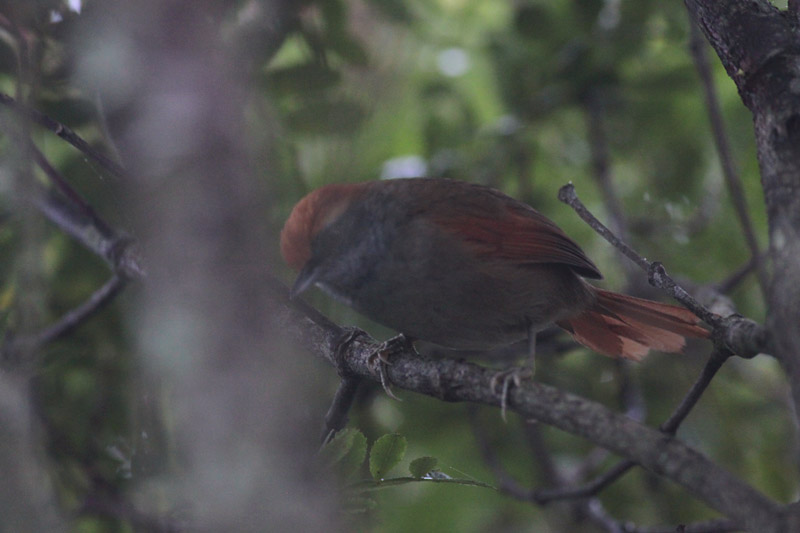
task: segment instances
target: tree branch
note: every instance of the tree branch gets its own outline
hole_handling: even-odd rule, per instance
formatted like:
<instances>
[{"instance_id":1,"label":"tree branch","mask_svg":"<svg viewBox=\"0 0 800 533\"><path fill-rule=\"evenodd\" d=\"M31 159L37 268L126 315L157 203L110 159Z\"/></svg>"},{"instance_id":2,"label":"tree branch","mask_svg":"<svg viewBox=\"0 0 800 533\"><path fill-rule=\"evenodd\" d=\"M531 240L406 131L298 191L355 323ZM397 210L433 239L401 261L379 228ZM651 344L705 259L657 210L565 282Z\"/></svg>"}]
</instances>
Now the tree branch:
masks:
<instances>
[{"instance_id":1,"label":"tree branch","mask_svg":"<svg viewBox=\"0 0 800 533\"><path fill-rule=\"evenodd\" d=\"M666 292L714 328L714 340L741 357L752 357L758 354L771 352L768 336L763 328L753 321L736 315L722 317L714 313L702 305L668 275L660 262L650 262L637 253L613 233L592 214L579 199L573 185L569 183L559 190L558 196L561 201L571 206L581 218L585 221L599 234L647 273L650 284Z\"/></svg>"},{"instance_id":2,"label":"tree branch","mask_svg":"<svg viewBox=\"0 0 800 533\"><path fill-rule=\"evenodd\" d=\"M768 286L767 274L761 259L761 254L749 214L747 203L739 173L734 165L733 158L720 107L706 50L706 44L696 24L690 20L690 51L701 80L713 138L715 143L725 181L747 245L755 265L758 280L763 293L766 294Z\"/></svg>"},{"instance_id":3,"label":"tree branch","mask_svg":"<svg viewBox=\"0 0 800 533\"><path fill-rule=\"evenodd\" d=\"M800 43L796 31L797 4L793 2L787 16L766 0L684 0L689 12L715 50L727 72L736 85L742 100L753 116L755 138L770 233L770 257L773 275L767 295L767 327L770 333L774 350L788 376L791 387L796 419L800 414L800 328L796 327L800 313L800 231L800 100L798 96L798 63L800 59Z\"/></svg>"},{"instance_id":4,"label":"tree branch","mask_svg":"<svg viewBox=\"0 0 800 533\"><path fill-rule=\"evenodd\" d=\"M109 281L91 295L88 299L78 306L64 314L61 318L42 331L33 336L19 339L12 338L3 348L3 360L16 359L18 354L33 352L45 345L67 335L73 331L81 324L99 311L113 299L125 286L127 279L121 276L114 275Z\"/></svg>"},{"instance_id":5,"label":"tree branch","mask_svg":"<svg viewBox=\"0 0 800 533\"><path fill-rule=\"evenodd\" d=\"M133 246L134 240L128 236L111 230L110 234L99 229L94 220L88 217L85 212L54 191L46 189L39 185L34 185L31 201L50 221L94 253L106 261L114 272L130 279L138 279L145 276L145 271Z\"/></svg>"},{"instance_id":6,"label":"tree branch","mask_svg":"<svg viewBox=\"0 0 800 533\"><path fill-rule=\"evenodd\" d=\"M715 464L699 452L674 438L613 412L601 405L540 383L525 382L519 387L513 387L508 393L508 408L527 418L532 418L587 439L641 465L645 468L677 483L710 506L751 530L766 533L784 531L785 517L782 508L760 492ZM500 407L500 398L492 391L491 380L496 371L470 363L448 359L431 359L415 353L397 352L386 370L394 386L451 402L470 402ZM334 355L341 330L318 325L309 317L288 306L283 306L280 318L283 331L297 343L336 366ZM380 344L360 337L350 342L342 361L349 373L376 381L370 358ZM282 287L279 292L281 300L288 301L288 288Z\"/></svg>"},{"instance_id":7,"label":"tree branch","mask_svg":"<svg viewBox=\"0 0 800 533\"><path fill-rule=\"evenodd\" d=\"M348 413L354 401L361 379L354 377L343 377L338 387L333 399L330 407L325 417L325 423L321 440L324 445L339 431L345 427L348 421Z\"/></svg>"},{"instance_id":8,"label":"tree branch","mask_svg":"<svg viewBox=\"0 0 800 533\"><path fill-rule=\"evenodd\" d=\"M727 351L714 350L700 375L680 404L667 420L659 426L659 430L670 436L675 435L679 427L699 400L717 372L730 355ZM561 487L550 489L537 489L531 493L531 498L538 502L543 503L555 500L593 496L614 482L637 464L632 460L622 460L605 472L594 479L579 486Z\"/></svg>"},{"instance_id":9,"label":"tree branch","mask_svg":"<svg viewBox=\"0 0 800 533\"><path fill-rule=\"evenodd\" d=\"M95 149L81 137L71 129L37 110L33 109L21 104L5 93L0 93L0 104L7 106L28 120L41 126L52 132L76 148L82 153L99 164L110 173L117 177L127 177L125 170L115 162Z\"/></svg>"},{"instance_id":10,"label":"tree branch","mask_svg":"<svg viewBox=\"0 0 800 533\"><path fill-rule=\"evenodd\" d=\"M75 207L80 212L82 216L90 220L102 237L109 240L113 240L116 236L116 232L105 222L91 206L68 182L61 173L56 170L49 162L44 155L31 141L27 141L29 145L29 149L35 162L57 188Z\"/></svg>"}]
</instances>

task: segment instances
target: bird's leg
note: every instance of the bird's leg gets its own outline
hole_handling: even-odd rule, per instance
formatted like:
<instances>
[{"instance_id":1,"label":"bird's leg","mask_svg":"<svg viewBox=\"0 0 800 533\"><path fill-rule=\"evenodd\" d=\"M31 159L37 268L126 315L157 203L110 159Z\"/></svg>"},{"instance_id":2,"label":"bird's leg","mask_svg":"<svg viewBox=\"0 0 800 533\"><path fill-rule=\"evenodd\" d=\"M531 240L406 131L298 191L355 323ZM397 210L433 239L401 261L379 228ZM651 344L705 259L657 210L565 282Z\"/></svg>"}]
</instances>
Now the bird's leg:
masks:
<instances>
[{"instance_id":1,"label":"bird's leg","mask_svg":"<svg viewBox=\"0 0 800 533\"><path fill-rule=\"evenodd\" d=\"M493 394L500 396L501 404L501 417L506 422L506 413L509 388L512 384L519 387L524 379L529 379L533 377L535 372L536 338L537 332L532 326L529 326L528 339L528 347L527 364L523 366L515 366L499 372L492 377L490 383Z\"/></svg>"},{"instance_id":2,"label":"bird's leg","mask_svg":"<svg viewBox=\"0 0 800 533\"><path fill-rule=\"evenodd\" d=\"M392 364L390 360L392 355L406 351L416 352L413 344L413 340L402 333L385 341L370 355L369 362L374 374L379 377L382 386L387 395L396 400L403 401L392 393L390 382L386 370L386 366Z\"/></svg>"}]
</instances>

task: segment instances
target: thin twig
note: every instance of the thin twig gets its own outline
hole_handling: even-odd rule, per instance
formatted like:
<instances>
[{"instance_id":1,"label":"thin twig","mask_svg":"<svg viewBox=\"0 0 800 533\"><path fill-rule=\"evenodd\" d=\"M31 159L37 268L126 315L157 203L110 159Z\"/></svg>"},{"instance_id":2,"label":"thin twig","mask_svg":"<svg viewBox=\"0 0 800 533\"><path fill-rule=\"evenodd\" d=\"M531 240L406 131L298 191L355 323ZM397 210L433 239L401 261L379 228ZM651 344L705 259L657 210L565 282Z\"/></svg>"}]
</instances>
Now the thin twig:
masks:
<instances>
[{"instance_id":1,"label":"thin twig","mask_svg":"<svg viewBox=\"0 0 800 533\"><path fill-rule=\"evenodd\" d=\"M690 17L690 41L689 48L701 81L713 138L716 146L725 180L747 245L750 250L751 255L756 261L756 272L762 293L766 294L768 283L767 275L761 258L761 254L750 217L742 183L739 173L735 166L720 106L715 87L710 64L706 51L706 42L696 24Z\"/></svg>"},{"instance_id":2,"label":"thin twig","mask_svg":"<svg viewBox=\"0 0 800 533\"><path fill-rule=\"evenodd\" d=\"M698 378L687 393L681 402L666 421L659 426L660 431L668 435L675 435L679 427L699 400L722 365L731 354L724 350L715 349L709 359ZM637 463L629 460L622 460L611 468L588 483L573 487L560 487L552 489L541 489L534 491L533 496L537 502L544 503L552 500L593 496L618 479Z\"/></svg>"},{"instance_id":3,"label":"thin twig","mask_svg":"<svg viewBox=\"0 0 800 533\"><path fill-rule=\"evenodd\" d=\"M623 529L624 533L726 533L743 532L745 528L728 519L715 519L682 525L677 528L673 525L663 526L637 527L627 527Z\"/></svg>"},{"instance_id":4,"label":"thin twig","mask_svg":"<svg viewBox=\"0 0 800 533\"><path fill-rule=\"evenodd\" d=\"M648 280L654 286L664 290L705 322L713 327L718 328L723 327L723 318L710 310L701 304L676 282L672 277L668 275L665 268L661 262L652 262L648 270Z\"/></svg>"},{"instance_id":5,"label":"thin twig","mask_svg":"<svg viewBox=\"0 0 800 533\"><path fill-rule=\"evenodd\" d=\"M597 525L610 532L633 533L673 533L678 530L688 533L722 533L740 531L741 527L736 525L733 521L726 519L711 520L684 525L683 529L677 530L675 526L660 526L640 527L625 521L620 521L611 516L602 505L601 501L592 497L637 464L631 461L622 461L592 483L582 486L580 491L569 488L531 491L525 487L506 471L487 439L477 419L477 409L470 406L469 413L473 433L484 461L493 473L500 491L518 500L544 505L557 500L590 498L582 502L581 509ZM558 477L557 472L550 472L553 476Z\"/></svg>"},{"instance_id":6,"label":"thin twig","mask_svg":"<svg viewBox=\"0 0 800 533\"><path fill-rule=\"evenodd\" d=\"M722 318L710 311L700 304L668 276L661 263L652 263L641 256L612 232L591 213L579 199L572 183L568 183L560 188L558 195L559 200L571 206L581 218L585 221L599 234L648 274L650 283L659 288L666 290L670 295L696 314L707 323L715 327L721 324Z\"/></svg>"},{"instance_id":7,"label":"thin twig","mask_svg":"<svg viewBox=\"0 0 800 533\"><path fill-rule=\"evenodd\" d=\"M110 173L117 177L122 178L128 176L125 170L115 162L95 149L81 137L68 127L40 112L17 102L14 98L4 93L0 93L0 104L4 105L19 113L33 122L49 130L70 144L88 157L94 160Z\"/></svg>"},{"instance_id":8,"label":"thin twig","mask_svg":"<svg viewBox=\"0 0 800 533\"><path fill-rule=\"evenodd\" d=\"M102 233L92 219L88 218L86 213L71 202L67 202L61 194L38 185L31 185L32 195L31 202L53 223L63 231L77 240L91 251L105 260L115 273L131 279L143 278L146 273L135 251L132 238L124 234L118 234L112 231L110 238Z\"/></svg>"},{"instance_id":9,"label":"thin twig","mask_svg":"<svg viewBox=\"0 0 800 533\"><path fill-rule=\"evenodd\" d=\"M9 135L18 147L20 152L36 163L54 185L56 190L48 190L31 177L26 180L25 195L47 218L65 232L80 242L91 251L105 260L115 272L132 279L144 277L144 270L134 252L133 241L129 236L113 229L69 183L67 179L54 167L30 139L26 132ZM9 131L13 129L13 121L1 120L1 126ZM22 125L26 126L28 121L22 120Z\"/></svg>"},{"instance_id":10,"label":"thin twig","mask_svg":"<svg viewBox=\"0 0 800 533\"><path fill-rule=\"evenodd\" d=\"M91 206L48 161L44 155L32 142L28 141L29 148L37 165L42 169L51 181L61 192L68 199L89 219L90 219L98 231L107 239L112 239L116 237L114 230L103 220Z\"/></svg>"},{"instance_id":11,"label":"thin twig","mask_svg":"<svg viewBox=\"0 0 800 533\"><path fill-rule=\"evenodd\" d=\"M561 201L571 206L582 219L599 234L635 263L648 274L648 280L650 284L666 292L713 328L714 343L722 345L740 357L750 358L760 353L774 353L770 336L762 326L749 319L735 315L722 317L701 304L669 276L661 263L657 262L652 263L642 257L616 236L589 211L579 199L572 184L568 183L559 190L558 197Z\"/></svg>"},{"instance_id":12,"label":"thin twig","mask_svg":"<svg viewBox=\"0 0 800 533\"><path fill-rule=\"evenodd\" d=\"M643 270L647 272L650 266L649 262L640 256L596 218L582 203L578 197L573 184L569 183L560 188L558 195L559 200L571 206L582 219L590 225L593 229Z\"/></svg>"},{"instance_id":13,"label":"thin twig","mask_svg":"<svg viewBox=\"0 0 800 533\"><path fill-rule=\"evenodd\" d=\"M531 491L509 474L494 451L481 426L478 422L477 413L477 407L470 405L468 409L469 419L478 448L483 458L484 462L492 472L497 484L499 490L520 501L531 501Z\"/></svg>"},{"instance_id":14,"label":"thin twig","mask_svg":"<svg viewBox=\"0 0 800 533\"><path fill-rule=\"evenodd\" d=\"M584 511L590 520L608 533L628 533L630 524L623 524L608 513L600 500L595 497L585 502Z\"/></svg>"},{"instance_id":15,"label":"thin twig","mask_svg":"<svg viewBox=\"0 0 800 533\"><path fill-rule=\"evenodd\" d=\"M723 294L727 294L734 290L754 269L759 260L758 258L752 257L744 265L732 273L725 279L715 284L716 286L716 290Z\"/></svg>"},{"instance_id":16,"label":"thin twig","mask_svg":"<svg viewBox=\"0 0 800 533\"><path fill-rule=\"evenodd\" d=\"M535 421L527 421L523 426L523 432L532 456L535 460L536 466L542 478L547 480L551 480L555 486L562 486L565 482L564 477L557 467L552 455L546 444L541 431L542 425Z\"/></svg>"},{"instance_id":17,"label":"thin twig","mask_svg":"<svg viewBox=\"0 0 800 533\"><path fill-rule=\"evenodd\" d=\"M591 481L578 486L562 487L543 489L537 489L531 492L530 498L538 503L543 504L557 500L581 498L594 496L617 480L631 468L636 465L636 462L629 460L624 460L619 462L608 470Z\"/></svg>"},{"instance_id":18,"label":"thin twig","mask_svg":"<svg viewBox=\"0 0 800 533\"><path fill-rule=\"evenodd\" d=\"M714 349L711 354L699 377L692 386L679 405L667 420L658 427L663 432L670 435L675 435L679 427L699 400L718 371L724 363L732 354L726 350L722 350Z\"/></svg>"},{"instance_id":19,"label":"thin twig","mask_svg":"<svg viewBox=\"0 0 800 533\"><path fill-rule=\"evenodd\" d=\"M127 278L115 274L111 279L89 296L86 301L64 314L55 322L42 331L32 336L23 338L10 338L3 348L3 360L15 360L20 353L30 353L35 351L47 344L63 337L70 333L99 311L113 299L126 286Z\"/></svg>"},{"instance_id":20,"label":"thin twig","mask_svg":"<svg viewBox=\"0 0 800 533\"><path fill-rule=\"evenodd\" d=\"M322 441L323 445L330 441L336 433L344 428L348 421L348 414L355 399L359 384L362 379L352 376L342 378L324 420L325 421L322 437Z\"/></svg>"},{"instance_id":21,"label":"thin twig","mask_svg":"<svg viewBox=\"0 0 800 533\"><path fill-rule=\"evenodd\" d=\"M115 274L102 286L98 289L84 302L77 307L64 314L60 319L36 336L34 344L40 346L65 336L70 333L90 317L95 314L113 299L125 286L127 282L126 278Z\"/></svg>"}]
</instances>

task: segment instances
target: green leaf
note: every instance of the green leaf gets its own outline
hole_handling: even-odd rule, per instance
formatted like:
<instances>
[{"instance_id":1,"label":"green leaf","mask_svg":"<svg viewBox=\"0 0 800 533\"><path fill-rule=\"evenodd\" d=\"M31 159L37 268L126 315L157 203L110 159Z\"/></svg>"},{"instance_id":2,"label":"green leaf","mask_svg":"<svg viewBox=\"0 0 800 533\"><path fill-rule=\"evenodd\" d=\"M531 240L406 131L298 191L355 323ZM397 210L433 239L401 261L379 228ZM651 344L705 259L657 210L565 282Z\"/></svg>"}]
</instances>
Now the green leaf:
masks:
<instances>
[{"instance_id":1,"label":"green leaf","mask_svg":"<svg viewBox=\"0 0 800 533\"><path fill-rule=\"evenodd\" d=\"M357 429L349 428L343 430L336 434L332 440L321 450L320 455L324 463L329 467L336 465L340 468L343 474L347 476L355 472L361 465L365 459L367 444L366 437Z\"/></svg>"},{"instance_id":2,"label":"green leaf","mask_svg":"<svg viewBox=\"0 0 800 533\"><path fill-rule=\"evenodd\" d=\"M367 451L367 439L359 430L353 430L354 432L352 443L347 453L343 456L339 462L341 472L344 476L349 477L356 474L365 460Z\"/></svg>"},{"instance_id":3,"label":"green leaf","mask_svg":"<svg viewBox=\"0 0 800 533\"><path fill-rule=\"evenodd\" d=\"M427 456L423 456L412 461L409 466L409 470L413 477L417 479L421 479L427 474L435 468L438 462L438 458Z\"/></svg>"},{"instance_id":4,"label":"green leaf","mask_svg":"<svg viewBox=\"0 0 800 533\"><path fill-rule=\"evenodd\" d=\"M392 487L415 483L438 483L477 487L497 490L497 488L489 484L471 479L455 478L451 478L445 475L442 479L437 477L420 479L412 477L391 478L380 481L366 480L360 481L352 485L351 488L365 492L372 491L383 490Z\"/></svg>"},{"instance_id":5,"label":"green leaf","mask_svg":"<svg viewBox=\"0 0 800 533\"><path fill-rule=\"evenodd\" d=\"M405 453L407 445L406 438L396 433L381 436L373 445L370 454L370 472L375 479L379 480L383 478L389 470L398 464L402 459Z\"/></svg>"}]
</instances>

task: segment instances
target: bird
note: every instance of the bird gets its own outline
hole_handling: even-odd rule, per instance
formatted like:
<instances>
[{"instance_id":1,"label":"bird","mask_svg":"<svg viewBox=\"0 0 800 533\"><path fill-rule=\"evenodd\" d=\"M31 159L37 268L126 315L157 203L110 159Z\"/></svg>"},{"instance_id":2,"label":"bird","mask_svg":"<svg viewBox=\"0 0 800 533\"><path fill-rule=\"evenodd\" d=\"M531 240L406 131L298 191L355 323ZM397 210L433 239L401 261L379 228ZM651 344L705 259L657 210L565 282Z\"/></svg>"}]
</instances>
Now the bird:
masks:
<instances>
[{"instance_id":1,"label":"bird","mask_svg":"<svg viewBox=\"0 0 800 533\"><path fill-rule=\"evenodd\" d=\"M640 361L652 349L664 352L682 352L686 337L708 338L709 333L688 309L601 289L585 281L603 279L599 269L564 231L536 209L493 188L464 181L439 178L400 178L353 183L330 184L311 191L294 206L280 234L280 249L285 262L298 273L290 293L294 298L314 285L365 316L412 339L426 341L451 350L488 350L526 339L534 352L536 333L553 324L567 332L579 343L605 356Z\"/></svg>"}]
</instances>

